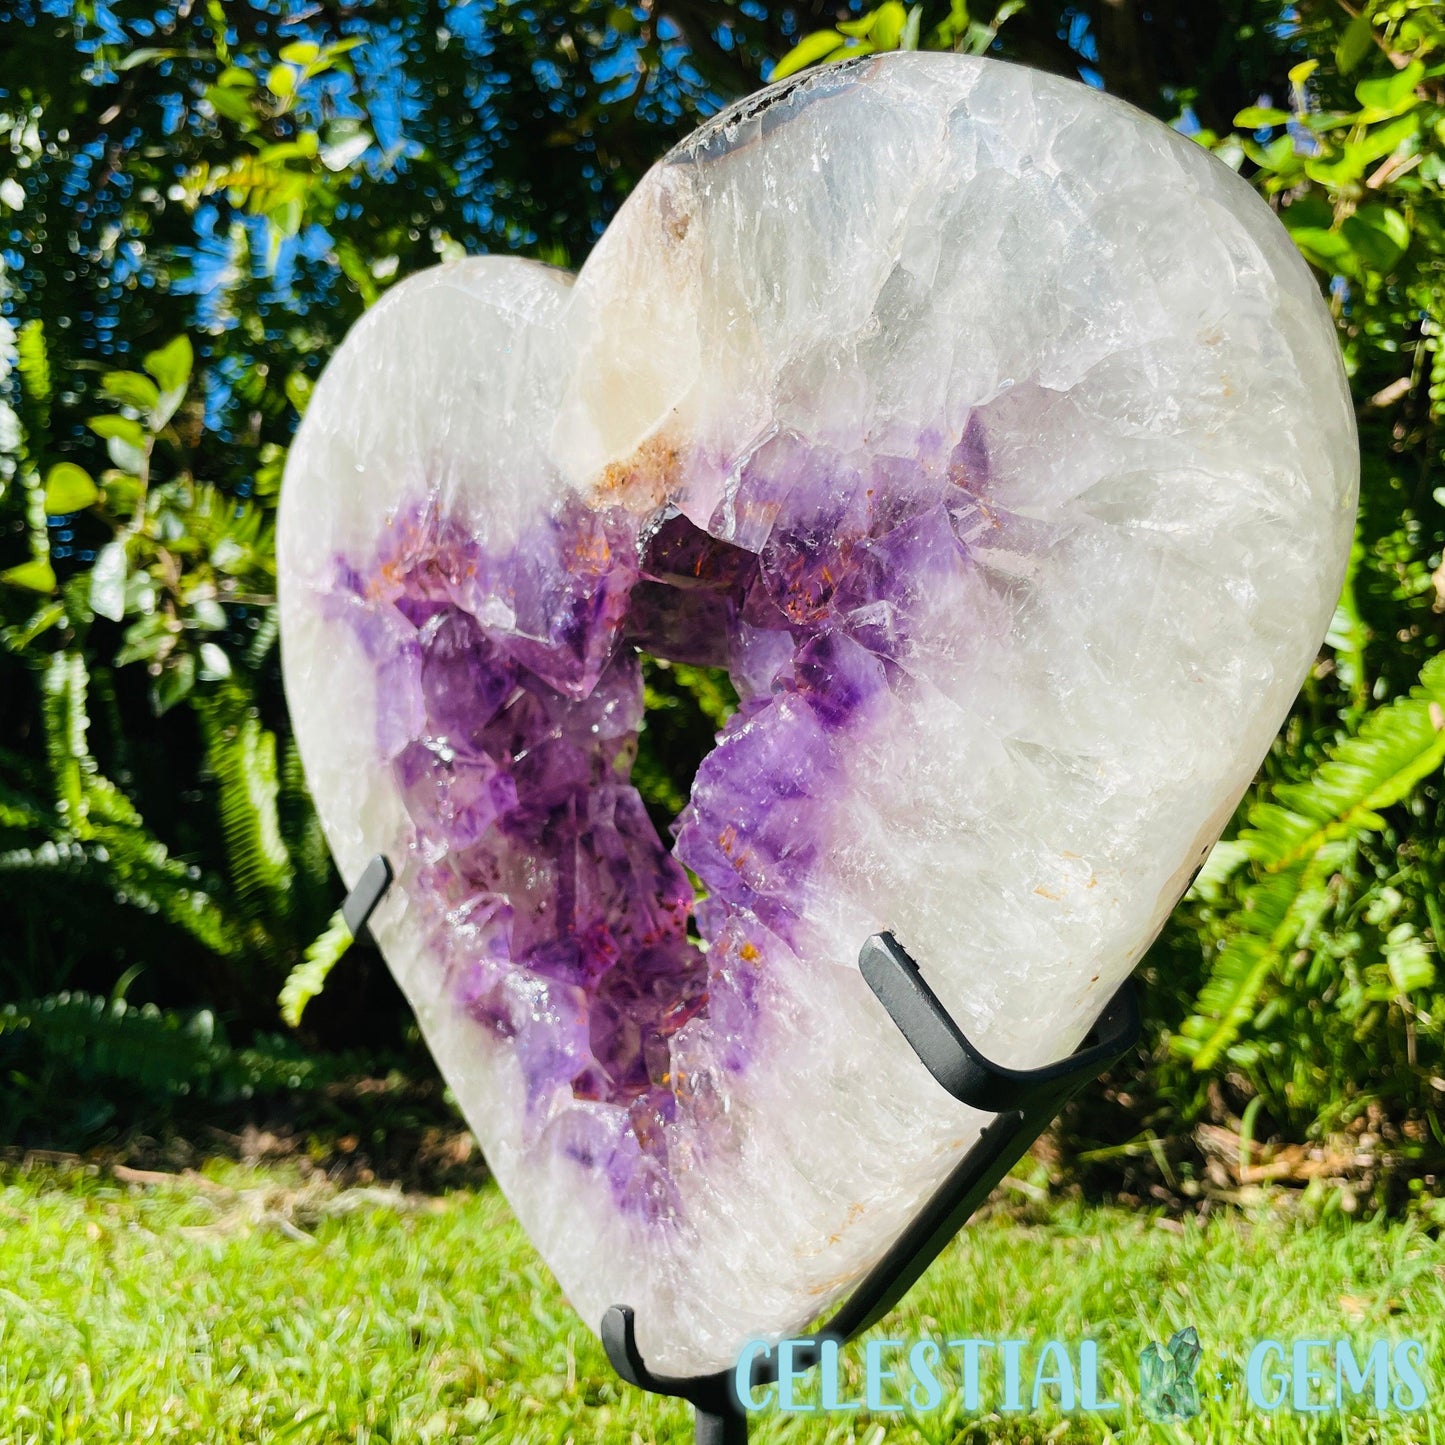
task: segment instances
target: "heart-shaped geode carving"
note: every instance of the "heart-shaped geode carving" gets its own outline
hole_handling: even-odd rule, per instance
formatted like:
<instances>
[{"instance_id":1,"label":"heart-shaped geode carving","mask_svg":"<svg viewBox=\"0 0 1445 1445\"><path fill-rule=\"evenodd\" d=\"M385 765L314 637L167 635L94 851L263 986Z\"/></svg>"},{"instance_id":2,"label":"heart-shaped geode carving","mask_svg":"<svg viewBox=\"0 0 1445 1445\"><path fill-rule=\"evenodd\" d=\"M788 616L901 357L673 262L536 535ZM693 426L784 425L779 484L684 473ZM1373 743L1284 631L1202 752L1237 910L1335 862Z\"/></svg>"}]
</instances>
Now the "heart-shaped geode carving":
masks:
<instances>
[{"instance_id":1,"label":"heart-shaped geode carving","mask_svg":"<svg viewBox=\"0 0 1445 1445\"><path fill-rule=\"evenodd\" d=\"M398 285L353 331L320 382L285 473L280 542L286 683L311 788L344 876L384 852L400 873L373 928L516 1212L589 1325L613 1302L633 1305L648 1364L674 1374L728 1366L746 1339L804 1327L877 1260L985 1122L933 1084L859 977L857 950L872 932L894 929L970 1036L1002 1062L1032 1066L1067 1053L1148 944L1235 805L1310 665L1336 599L1350 539L1357 466L1352 414L1327 310L1284 230L1246 184L1189 140L1087 88L995 62L902 54L843 65L758 96L713 121L649 172L577 277L498 257L443 266ZM628 776L643 704L636 651L727 668L743 702L697 776L672 850L655 835Z\"/></svg>"}]
</instances>

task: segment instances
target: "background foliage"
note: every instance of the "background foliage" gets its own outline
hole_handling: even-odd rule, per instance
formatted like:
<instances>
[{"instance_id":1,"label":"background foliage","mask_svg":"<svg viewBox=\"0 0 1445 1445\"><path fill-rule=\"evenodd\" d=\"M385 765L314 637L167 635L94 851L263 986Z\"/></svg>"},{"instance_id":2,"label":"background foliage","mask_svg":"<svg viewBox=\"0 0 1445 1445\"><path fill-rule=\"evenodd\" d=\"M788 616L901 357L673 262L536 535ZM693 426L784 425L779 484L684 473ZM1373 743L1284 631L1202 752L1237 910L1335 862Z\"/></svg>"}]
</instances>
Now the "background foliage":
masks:
<instances>
[{"instance_id":1,"label":"background foliage","mask_svg":"<svg viewBox=\"0 0 1445 1445\"><path fill-rule=\"evenodd\" d=\"M1198 1128L1228 1129L1239 1177L1262 1142L1345 1137L1380 1175L1425 1181L1445 1151L1445 974L1441 974L1445 672L1435 659L1445 622L1445 351L1445 20L1428 0L1240 0L938 1L873 9L716 0L340 4L17 0L0 11L0 805L0 1051L12 1133L55 1126L54 1099L123 1094L162 1108L193 1085L227 1092L306 1047L404 1044L406 1011L376 961L354 951L304 1017L304 1034L233 1061L281 1028L276 995L289 974L292 1019L347 943L332 914L340 891L307 800L278 685L271 529L284 452L320 367L353 320L398 278L451 254L494 249L576 266L643 169L702 116L773 75L872 49L923 46L1013 57L1108 88L1177 126L1252 178L1316 268L1337 320L1358 407L1365 470L1358 542L1330 642L1233 829L1145 964L1155 1053L1121 1073L1110 1107L1071 1117L1076 1165L1144 1170L1156 1187L1185 1188L1205 1167ZM648 671L649 722L636 775L659 819L675 813L729 700L717 677L658 664ZM122 1128L127 1118L80 1108L67 1115L81 1131Z\"/></svg>"}]
</instances>

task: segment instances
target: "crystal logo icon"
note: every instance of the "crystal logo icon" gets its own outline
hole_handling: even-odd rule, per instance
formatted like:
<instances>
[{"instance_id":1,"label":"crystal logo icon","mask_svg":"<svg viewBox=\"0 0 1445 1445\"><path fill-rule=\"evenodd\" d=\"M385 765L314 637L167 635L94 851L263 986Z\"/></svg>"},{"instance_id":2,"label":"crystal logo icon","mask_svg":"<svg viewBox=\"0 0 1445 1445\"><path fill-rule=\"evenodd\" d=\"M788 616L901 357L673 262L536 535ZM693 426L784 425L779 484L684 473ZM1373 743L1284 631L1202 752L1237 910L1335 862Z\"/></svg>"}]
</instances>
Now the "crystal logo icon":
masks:
<instances>
[{"instance_id":1,"label":"crystal logo icon","mask_svg":"<svg viewBox=\"0 0 1445 1445\"><path fill-rule=\"evenodd\" d=\"M1066 1059L1131 971L1229 818L1317 655L1349 555L1358 467L1352 410L1328 308L1282 225L1246 183L1190 139L1087 87L986 59L904 52L847 63L773 88L712 120L643 177L576 277L513 257L479 256L402 280L365 314L322 375L288 458L277 532L283 664L301 756L327 837L348 886L381 854L396 876L369 925L512 1206L589 1327L617 1303L634 1308L639 1355L661 1375L730 1370L746 1341L799 1334L877 1266L995 1116L955 1101L930 1076L859 973L864 940L891 932L983 1057L1020 1071ZM725 669L741 703L697 773L673 834L659 835L630 776L644 717L641 651L672 663Z\"/></svg>"},{"instance_id":2,"label":"crystal logo icon","mask_svg":"<svg viewBox=\"0 0 1445 1445\"><path fill-rule=\"evenodd\" d=\"M1196 1330L1191 1326L1175 1333L1163 1346L1151 1341L1142 1349L1139 1359L1139 1404L1144 1417L1157 1422L1180 1422L1192 1419L1200 1413L1201 1407L1195 1376L1201 1356L1201 1348Z\"/></svg>"}]
</instances>

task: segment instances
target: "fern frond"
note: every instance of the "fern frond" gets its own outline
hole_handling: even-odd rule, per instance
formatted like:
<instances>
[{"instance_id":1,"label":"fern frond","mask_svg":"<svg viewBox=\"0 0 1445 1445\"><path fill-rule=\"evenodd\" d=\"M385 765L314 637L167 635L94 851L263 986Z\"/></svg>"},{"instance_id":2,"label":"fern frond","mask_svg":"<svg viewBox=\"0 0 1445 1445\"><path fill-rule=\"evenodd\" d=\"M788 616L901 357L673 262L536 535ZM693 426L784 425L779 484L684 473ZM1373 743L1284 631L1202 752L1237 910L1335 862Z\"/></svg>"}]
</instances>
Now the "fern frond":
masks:
<instances>
[{"instance_id":1,"label":"fern frond","mask_svg":"<svg viewBox=\"0 0 1445 1445\"><path fill-rule=\"evenodd\" d=\"M298 1027L306 1007L322 990L331 971L353 942L352 935L339 910L332 917L327 927L305 950L304 961L291 970L278 996L282 1019L292 1028Z\"/></svg>"},{"instance_id":2,"label":"fern frond","mask_svg":"<svg viewBox=\"0 0 1445 1445\"><path fill-rule=\"evenodd\" d=\"M105 865L105 878L119 901L160 915L222 958L238 958L245 950L245 933L239 922L227 914L217 897L202 887L194 869L170 855L165 846L137 825L98 825L93 832L94 856Z\"/></svg>"},{"instance_id":3,"label":"fern frond","mask_svg":"<svg viewBox=\"0 0 1445 1445\"><path fill-rule=\"evenodd\" d=\"M1195 1002L1194 1013L1171 1043L1175 1052L1190 1059L1196 1071L1209 1070L1254 1016L1259 999L1269 983L1319 923L1332 902L1330 881L1351 845L1336 845L1322 849L1308 864L1300 863L1283 872L1270 874L1246 892L1242 906L1230 917L1231 928Z\"/></svg>"},{"instance_id":4,"label":"fern frond","mask_svg":"<svg viewBox=\"0 0 1445 1445\"><path fill-rule=\"evenodd\" d=\"M48 840L34 847L21 847L0 852L0 875L64 873L74 875L89 870L93 861L83 846L63 840L57 841Z\"/></svg>"},{"instance_id":5,"label":"fern frond","mask_svg":"<svg viewBox=\"0 0 1445 1445\"><path fill-rule=\"evenodd\" d=\"M245 665L253 672L260 668L265 659L278 640L280 616L279 609L271 606L262 617L258 628L244 654Z\"/></svg>"},{"instance_id":6,"label":"fern frond","mask_svg":"<svg viewBox=\"0 0 1445 1445\"><path fill-rule=\"evenodd\" d=\"M88 721L86 710L88 675L83 657L77 652L61 652L54 655L44 672L42 687L42 706L47 752L51 767L56 807L63 827L78 836L83 834L86 824L85 779L95 768L89 754L87 741Z\"/></svg>"},{"instance_id":7,"label":"fern frond","mask_svg":"<svg viewBox=\"0 0 1445 1445\"><path fill-rule=\"evenodd\" d=\"M122 1001L76 993L63 993L0 1009L0 1039L24 1046L41 1062L58 1065L70 1076L120 1085L152 1095L186 1093L211 1076L229 1052L217 1038L214 1018L206 1009L187 1016L148 1005L137 1008Z\"/></svg>"},{"instance_id":8,"label":"fern frond","mask_svg":"<svg viewBox=\"0 0 1445 1445\"><path fill-rule=\"evenodd\" d=\"M293 879L291 857L280 829L278 802L280 788L275 735L263 727L255 713L235 691L229 691L198 707L209 767L218 785L220 818L235 896L253 918L278 908Z\"/></svg>"},{"instance_id":9,"label":"fern frond","mask_svg":"<svg viewBox=\"0 0 1445 1445\"><path fill-rule=\"evenodd\" d=\"M27 429L36 435L48 431L50 407L53 393L52 378L43 326L39 319L33 319L21 327L16 338L16 366L22 382L22 402L26 413Z\"/></svg>"},{"instance_id":10,"label":"fern frond","mask_svg":"<svg viewBox=\"0 0 1445 1445\"><path fill-rule=\"evenodd\" d=\"M1202 1072L1214 1066L1254 1016L1261 997L1321 921L1332 902L1331 882L1362 838L1385 827L1382 811L1403 801L1445 762L1445 657L1427 662L1412 693L1367 713L1357 732L1335 745L1307 782L1281 785L1250 809L1248 824L1233 843L1218 846L1226 851L1202 896L1220 899L1230 874L1247 863L1250 877L1240 884L1239 904L1227 918L1218 955L1173 1048Z\"/></svg>"},{"instance_id":11,"label":"fern frond","mask_svg":"<svg viewBox=\"0 0 1445 1445\"><path fill-rule=\"evenodd\" d=\"M54 826L55 819L47 805L23 792L0 783L0 828L19 829L41 829L48 830Z\"/></svg>"},{"instance_id":12,"label":"fern frond","mask_svg":"<svg viewBox=\"0 0 1445 1445\"><path fill-rule=\"evenodd\" d=\"M108 779L98 773L87 778L85 787L87 816L93 822L102 822L120 826L143 828L143 819L128 795Z\"/></svg>"},{"instance_id":13,"label":"fern frond","mask_svg":"<svg viewBox=\"0 0 1445 1445\"><path fill-rule=\"evenodd\" d=\"M295 877L293 889L300 888L310 900L328 894L335 886L330 851L308 790L298 748L293 736L286 739L282 756L280 814L292 858Z\"/></svg>"},{"instance_id":14,"label":"fern frond","mask_svg":"<svg viewBox=\"0 0 1445 1445\"><path fill-rule=\"evenodd\" d=\"M1251 858L1269 871L1283 871L1306 859L1330 841L1380 829L1380 811L1404 800L1422 780L1445 764L1445 654L1430 660L1421 671L1419 684L1408 695L1367 713L1358 732L1339 743L1307 782L1277 787L1273 801L1256 804L1239 839Z\"/></svg>"}]
</instances>

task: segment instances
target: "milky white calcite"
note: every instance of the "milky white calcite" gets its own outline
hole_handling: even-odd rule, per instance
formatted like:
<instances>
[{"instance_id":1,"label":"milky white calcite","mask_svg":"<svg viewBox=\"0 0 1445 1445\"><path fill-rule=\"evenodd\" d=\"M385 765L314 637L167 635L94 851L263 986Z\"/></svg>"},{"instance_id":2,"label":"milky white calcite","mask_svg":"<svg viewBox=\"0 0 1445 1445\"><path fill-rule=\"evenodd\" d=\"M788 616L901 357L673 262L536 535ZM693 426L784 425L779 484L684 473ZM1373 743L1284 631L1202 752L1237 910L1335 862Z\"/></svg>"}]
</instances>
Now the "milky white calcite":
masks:
<instances>
[{"instance_id":1,"label":"milky white calcite","mask_svg":"<svg viewBox=\"0 0 1445 1445\"><path fill-rule=\"evenodd\" d=\"M728 1366L748 1338L799 1330L842 1296L884 1251L986 1122L932 1082L858 975L857 952L870 933L893 929L968 1034L999 1062L1034 1066L1069 1052L1152 938L1234 807L1292 701L1331 617L1350 541L1358 469L1352 413L1328 314L1287 234L1246 184L1189 140L1096 91L997 62L913 53L851 62L765 92L719 117L651 170L577 277L497 257L443 266L396 286L351 333L319 384L286 469L279 540L287 688L312 791L347 881L380 851L399 873L372 926L506 1194L585 1321L630 1303L648 1364L674 1374ZM742 706L699 771L675 840L659 840L627 778L642 711L637 651L729 669Z\"/></svg>"}]
</instances>

